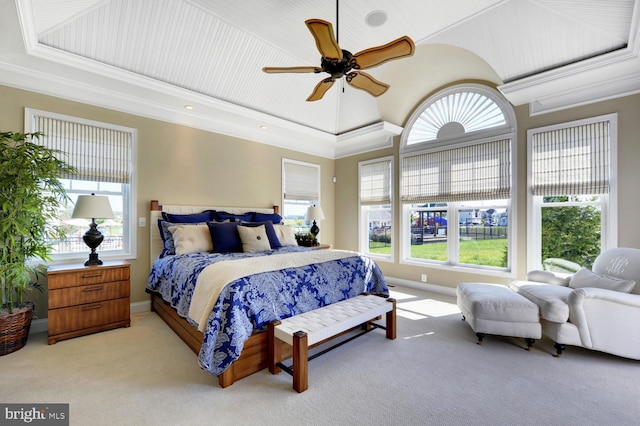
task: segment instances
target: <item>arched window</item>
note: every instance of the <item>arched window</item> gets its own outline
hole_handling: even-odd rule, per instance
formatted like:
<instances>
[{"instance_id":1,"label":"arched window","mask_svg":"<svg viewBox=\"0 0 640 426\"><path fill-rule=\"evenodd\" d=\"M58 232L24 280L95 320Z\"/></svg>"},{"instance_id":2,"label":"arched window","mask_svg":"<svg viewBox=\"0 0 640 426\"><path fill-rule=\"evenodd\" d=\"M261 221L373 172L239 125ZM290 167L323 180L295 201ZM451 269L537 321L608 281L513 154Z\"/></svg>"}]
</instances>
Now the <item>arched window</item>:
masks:
<instances>
[{"instance_id":1,"label":"arched window","mask_svg":"<svg viewBox=\"0 0 640 426\"><path fill-rule=\"evenodd\" d=\"M400 198L403 205L401 255L402 261L409 263L428 263L434 266L465 266L492 271L510 271L510 260L514 246L511 210L515 175L512 170L515 156L515 118L512 107L495 89L479 84L463 84L446 88L430 97L418 107L410 118L402 136L400 181Z\"/></svg>"}]
</instances>

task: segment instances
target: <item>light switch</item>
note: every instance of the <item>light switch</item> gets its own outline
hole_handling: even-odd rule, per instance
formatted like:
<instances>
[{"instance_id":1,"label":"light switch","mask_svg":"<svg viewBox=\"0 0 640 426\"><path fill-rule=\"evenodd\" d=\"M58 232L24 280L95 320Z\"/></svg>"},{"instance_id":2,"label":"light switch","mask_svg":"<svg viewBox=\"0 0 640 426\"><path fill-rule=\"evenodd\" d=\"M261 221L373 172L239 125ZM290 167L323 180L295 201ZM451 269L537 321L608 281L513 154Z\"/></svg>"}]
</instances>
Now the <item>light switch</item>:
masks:
<instances>
[{"instance_id":1,"label":"light switch","mask_svg":"<svg viewBox=\"0 0 640 426\"><path fill-rule=\"evenodd\" d=\"M139 217L138 220L138 226L142 228L145 227L146 227L146 217Z\"/></svg>"}]
</instances>

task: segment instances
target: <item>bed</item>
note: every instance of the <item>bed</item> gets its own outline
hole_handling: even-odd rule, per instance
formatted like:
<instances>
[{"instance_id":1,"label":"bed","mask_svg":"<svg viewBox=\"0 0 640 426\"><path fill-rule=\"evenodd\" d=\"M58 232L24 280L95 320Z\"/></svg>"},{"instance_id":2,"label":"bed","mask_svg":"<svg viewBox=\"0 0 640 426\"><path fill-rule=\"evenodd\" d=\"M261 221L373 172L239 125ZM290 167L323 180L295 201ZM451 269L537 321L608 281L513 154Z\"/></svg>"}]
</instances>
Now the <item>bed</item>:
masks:
<instances>
[{"instance_id":1,"label":"bed","mask_svg":"<svg viewBox=\"0 0 640 426\"><path fill-rule=\"evenodd\" d=\"M211 374L217 376L221 387L227 387L237 380L266 368L268 364L268 344L266 331L269 323L356 296L364 292L388 296L388 289L381 271L371 259L358 253L341 250L320 250L297 246L290 228L275 223L279 217L277 205L269 208L161 205L152 200L150 216L151 269L147 285L152 308L197 355L200 366ZM170 244L165 241L168 234L176 239ZM193 222L174 222L188 219ZM242 245L238 249L238 236Z\"/></svg>"}]
</instances>

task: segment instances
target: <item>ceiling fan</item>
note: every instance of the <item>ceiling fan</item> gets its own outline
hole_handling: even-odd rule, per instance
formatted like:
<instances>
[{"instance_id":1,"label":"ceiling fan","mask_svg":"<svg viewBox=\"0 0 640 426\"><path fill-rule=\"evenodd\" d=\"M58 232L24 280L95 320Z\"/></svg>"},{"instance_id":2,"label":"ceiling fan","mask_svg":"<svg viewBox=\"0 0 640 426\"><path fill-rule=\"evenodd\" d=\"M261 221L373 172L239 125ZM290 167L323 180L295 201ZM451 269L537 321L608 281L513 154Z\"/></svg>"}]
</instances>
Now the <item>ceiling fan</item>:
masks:
<instances>
[{"instance_id":1,"label":"ceiling fan","mask_svg":"<svg viewBox=\"0 0 640 426\"><path fill-rule=\"evenodd\" d=\"M332 23L319 19L308 19L305 23L313 36L321 56L321 66L265 67L261 69L266 73L316 73L327 72L330 76L320 81L306 101L315 101L321 99L337 79L344 77L347 83L353 87L366 91L376 97L382 95L390 86L383 82L379 81L369 74L361 70L377 66L391 60L412 56L415 50L415 43L407 36L403 36L384 45L370 48L354 54L346 50L341 49L334 35Z\"/></svg>"}]
</instances>

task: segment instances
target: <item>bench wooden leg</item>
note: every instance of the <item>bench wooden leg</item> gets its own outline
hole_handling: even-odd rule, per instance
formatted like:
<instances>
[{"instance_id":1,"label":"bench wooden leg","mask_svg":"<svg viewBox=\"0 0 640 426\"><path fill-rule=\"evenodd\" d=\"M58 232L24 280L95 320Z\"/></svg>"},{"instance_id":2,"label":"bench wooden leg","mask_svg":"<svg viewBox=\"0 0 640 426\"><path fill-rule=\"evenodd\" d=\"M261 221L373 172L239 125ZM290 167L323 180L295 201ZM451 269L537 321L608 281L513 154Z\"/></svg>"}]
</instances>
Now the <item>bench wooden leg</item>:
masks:
<instances>
[{"instance_id":1,"label":"bench wooden leg","mask_svg":"<svg viewBox=\"0 0 640 426\"><path fill-rule=\"evenodd\" d=\"M387 301L393 304L392 310L386 313L386 339L396 339L396 300L388 297Z\"/></svg>"},{"instance_id":2,"label":"bench wooden leg","mask_svg":"<svg viewBox=\"0 0 640 426\"><path fill-rule=\"evenodd\" d=\"M279 321L274 321L269 324L268 333L268 367L271 374L277 374L281 372L281 369L276 364L282 360L282 345L280 341L275 338L275 327L282 323Z\"/></svg>"},{"instance_id":3,"label":"bench wooden leg","mask_svg":"<svg viewBox=\"0 0 640 426\"><path fill-rule=\"evenodd\" d=\"M300 393L305 391L308 387L308 347L307 334L301 330L293 334L293 388Z\"/></svg>"}]
</instances>

